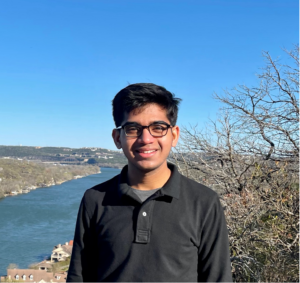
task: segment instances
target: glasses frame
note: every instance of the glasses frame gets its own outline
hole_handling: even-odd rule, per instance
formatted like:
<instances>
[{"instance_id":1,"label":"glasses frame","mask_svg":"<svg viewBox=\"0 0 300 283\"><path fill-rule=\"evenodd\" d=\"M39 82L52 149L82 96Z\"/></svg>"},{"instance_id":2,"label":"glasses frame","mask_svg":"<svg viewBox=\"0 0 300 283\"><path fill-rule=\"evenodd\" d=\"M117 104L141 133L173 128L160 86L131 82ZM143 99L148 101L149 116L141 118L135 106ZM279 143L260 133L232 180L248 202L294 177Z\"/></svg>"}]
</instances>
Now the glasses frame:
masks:
<instances>
[{"instance_id":1,"label":"glasses frame","mask_svg":"<svg viewBox=\"0 0 300 283\"><path fill-rule=\"evenodd\" d=\"M147 128L150 135L156 138L158 138L166 136L168 132L168 129L173 127L173 126L164 122L154 122L147 126L143 126L137 123L126 123L123 125L116 128L114 129L119 130L123 129L126 136L129 137L133 138L137 138L141 136L143 132L144 129ZM156 136L151 133L150 128L150 127L154 125L163 125L167 127L166 131L167 132L163 135ZM129 136L127 135L125 130L124 129L126 126L130 126L128 125L132 125L139 126L141 129L141 131L139 135L135 136Z\"/></svg>"}]
</instances>

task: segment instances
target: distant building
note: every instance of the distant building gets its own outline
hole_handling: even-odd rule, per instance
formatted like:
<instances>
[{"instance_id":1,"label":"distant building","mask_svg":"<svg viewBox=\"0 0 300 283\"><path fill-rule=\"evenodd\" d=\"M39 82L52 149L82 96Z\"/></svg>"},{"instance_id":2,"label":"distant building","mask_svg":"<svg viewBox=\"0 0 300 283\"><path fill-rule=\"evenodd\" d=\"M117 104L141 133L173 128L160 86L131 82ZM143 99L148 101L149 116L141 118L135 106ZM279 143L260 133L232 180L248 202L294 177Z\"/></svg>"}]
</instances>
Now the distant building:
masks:
<instances>
[{"instance_id":1,"label":"distant building","mask_svg":"<svg viewBox=\"0 0 300 283\"><path fill-rule=\"evenodd\" d=\"M32 269L7 269L7 276L1 276L0 279L1 282L27 282L40 283L44 283L51 282L49 283L62 282L66 282L67 276L67 272L62 272L64 271L53 273L52 271L52 267L54 263L58 261L62 261L71 256L72 252L73 244L73 240L67 242L63 245L60 244L54 247L51 257L51 261L45 260L39 263L34 265Z\"/></svg>"},{"instance_id":2,"label":"distant building","mask_svg":"<svg viewBox=\"0 0 300 283\"><path fill-rule=\"evenodd\" d=\"M69 241L71 242L67 242L63 245L59 244L56 246L54 248L51 255L51 262L65 261L67 258L71 256L72 252L73 245L73 241Z\"/></svg>"},{"instance_id":3,"label":"distant building","mask_svg":"<svg viewBox=\"0 0 300 283\"><path fill-rule=\"evenodd\" d=\"M35 282L39 283L52 282L66 282L67 274L67 272L55 273L54 275L52 272L48 272L44 270L26 269L7 269L7 276L2 276L1 278L1 282Z\"/></svg>"},{"instance_id":4,"label":"distant building","mask_svg":"<svg viewBox=\"0 0 300 283\"><path fill-rule=\"evenodd\" d=\"M33 266L32 267L32 268L40 270L44 270L48 272L50 272L52 269L52 264L54 264L46 260L45 260L41 262L36 264Z\"/></svg>"}]
</instances>

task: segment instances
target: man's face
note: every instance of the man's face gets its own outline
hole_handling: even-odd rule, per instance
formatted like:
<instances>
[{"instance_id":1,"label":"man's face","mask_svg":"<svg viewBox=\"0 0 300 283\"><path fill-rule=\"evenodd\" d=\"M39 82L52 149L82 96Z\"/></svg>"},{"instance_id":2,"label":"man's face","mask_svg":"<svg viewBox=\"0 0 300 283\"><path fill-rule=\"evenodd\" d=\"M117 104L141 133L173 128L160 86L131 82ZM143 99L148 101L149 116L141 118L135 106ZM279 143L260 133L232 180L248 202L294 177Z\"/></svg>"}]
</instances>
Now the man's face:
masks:
<instances>
[{"instance_id":1,"label":"man's face","mask_svg":"<svg viewBox=\"0 0 300 283\"><path fill-rule=\"evenodd\" d=\"M137 169L144 172L148 172L160 169L162 166L166 166L166 161L172 146L174 147L177 143L179 136L179 126L175 126L169 129L166 135L162 137L153 137L149 132L147 128L143 129L141 136L137 137L127 137L123 129L119 130L113 130L113 136L115 144L119 149L122 148L124 153L128 160L128 164L129 168L133 166ZM163 122L170 124L166 114L166 110L157 104L149 104L142 108L136 109L125 115L122 125L126 123L136 123L143 126L147 126L156 122Z\"/></svg>"}]
</instances>

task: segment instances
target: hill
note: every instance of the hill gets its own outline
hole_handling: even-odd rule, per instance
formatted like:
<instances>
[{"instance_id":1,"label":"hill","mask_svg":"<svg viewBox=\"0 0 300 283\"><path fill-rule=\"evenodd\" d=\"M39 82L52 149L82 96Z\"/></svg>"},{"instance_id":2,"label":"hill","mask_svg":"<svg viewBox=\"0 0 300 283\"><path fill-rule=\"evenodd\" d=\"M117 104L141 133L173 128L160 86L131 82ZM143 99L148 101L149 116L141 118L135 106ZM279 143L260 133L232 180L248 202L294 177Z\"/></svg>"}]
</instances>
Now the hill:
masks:
<instances>
[{"instance_id":1,"label":"hill","mask_svg":"<svg viewBox=\"0 0 300 283\"><path fill-rule=\"evenodd\" d=\"M99 167L90 165L84 166L78 166L66 165L68 166L39 163L28 161L9 159L0 159L0 198L10 194L15 194L29 192L29 191L38 187L45 187L58 184L76 178L92 174L100 173Z\"/></svg>"},{"instance_id":2,"label":"hill","mask_svg":"<svg viewBox=\"0 0 300 283\"><path fill-rule=\"evenodd\" d=\"M8 146L0 145L0 157L8 159L10 158L26 160L39 160L43 162L49 162L62 164L75 165L84 165L91 164L96 165L102 167L109 167L122 168L127 162L126 158L122 152L116 151L100 148L86 148L88 147L80 148L56 147L23 146Z\"/></svg>"}]
</instances>

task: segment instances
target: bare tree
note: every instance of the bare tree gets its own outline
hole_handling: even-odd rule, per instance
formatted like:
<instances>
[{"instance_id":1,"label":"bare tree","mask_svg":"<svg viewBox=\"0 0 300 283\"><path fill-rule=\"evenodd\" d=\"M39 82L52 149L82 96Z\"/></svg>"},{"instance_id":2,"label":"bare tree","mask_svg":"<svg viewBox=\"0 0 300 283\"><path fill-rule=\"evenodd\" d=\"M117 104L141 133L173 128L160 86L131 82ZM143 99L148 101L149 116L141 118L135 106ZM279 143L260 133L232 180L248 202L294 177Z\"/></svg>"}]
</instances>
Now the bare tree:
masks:
<instances>
[{"instance_id":1,"label":"bare tree","mask_svg":"<svg viewBox=\"0 0 300 283\"><path fill-rule=\"evenodd\" d=\"M218 120L210 123L208 129L200 131L197 127L183 128L182 142L178 150L172 154L182 173L213 188L218 191L225 209L229 233L233 275L236 281L299 281L298 259L299 219L299 135L298 131L299 121L299 101L298 97L299 75L299 47L297 46L291 51L286 51L290 60L289 64L282 64L277 60L273 60L268 52L262 52L267 63L258 76L260 82L258 86L252 87L240 85L232 90L226 90L223 96L215 94L215 98L223 103Z\"/></svg>"}]
</instances>

